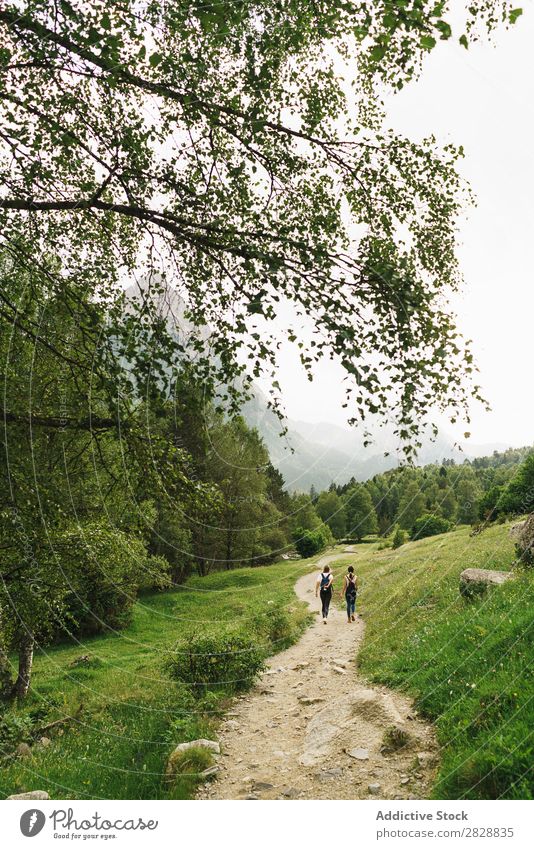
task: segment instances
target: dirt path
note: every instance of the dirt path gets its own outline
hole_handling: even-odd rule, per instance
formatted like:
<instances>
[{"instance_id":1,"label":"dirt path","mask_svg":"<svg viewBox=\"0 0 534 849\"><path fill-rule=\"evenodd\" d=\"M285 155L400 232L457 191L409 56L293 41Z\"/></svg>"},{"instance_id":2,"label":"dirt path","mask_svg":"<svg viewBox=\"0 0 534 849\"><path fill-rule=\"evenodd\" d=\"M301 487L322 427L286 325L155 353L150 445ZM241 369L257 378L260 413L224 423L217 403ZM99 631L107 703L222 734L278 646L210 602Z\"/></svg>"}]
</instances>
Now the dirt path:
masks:
<instances>
[{"instance_id":1,"label":"dirt path","mask_svg":"<svg viewBox=\"0 0 534 849\"><path fill-rule=\"evenodd\" d=\"M426 798L433 777L436 748L432 727L417 719L409 699L386 688L370 685L357 674L356 659L364 628L361 618L349 626L345 613L333 603L327 625L319 617L294 646L272 658L260 683L248 694L238 699L221 728L220 738L223 754L219 758L219 772L215 781L202 787L197 798L231 799L256 798L350 799L365 798ZM315 571L299 579L295 587L296 594L316 612L320 606L313 593L318 570L328 563L347 557L346 553L326 556L319 560ZM395 727L395 742L384 750L386 730ZM341 587L341 575L333 569L337 594Z\"/></svg>"}]
</instances>

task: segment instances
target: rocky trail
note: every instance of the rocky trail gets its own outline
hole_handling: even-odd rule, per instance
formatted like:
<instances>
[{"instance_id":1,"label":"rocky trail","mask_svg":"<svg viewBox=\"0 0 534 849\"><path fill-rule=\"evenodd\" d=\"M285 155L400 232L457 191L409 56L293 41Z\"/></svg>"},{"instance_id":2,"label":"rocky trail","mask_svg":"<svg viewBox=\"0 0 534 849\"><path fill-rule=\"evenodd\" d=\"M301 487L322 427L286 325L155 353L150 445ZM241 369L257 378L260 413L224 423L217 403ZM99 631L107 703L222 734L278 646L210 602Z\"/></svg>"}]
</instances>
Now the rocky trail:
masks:
<instances>
[{"instance_id":1,"label":"rocky trail","mask_svg":"<svg viewBox=\"0 0 534 849\"><path fill-rule=\"evenodd\" d=\"M339 609L334 599L326 627L319 616L295 645L272 658L259 684L247 694L238 699L220 729L221 754L218 758L218 772L215 780L201 788L197 798L210 799L354 799L365 798L420 799L428 795L436 766L437 748L432 727L417 717L409 699L384 687L370 685L358 675L357 655L365 627L361 618L349 625L344 610ZM315 611L319 611L319 601L315 599L314 589L317 572L326 564L345 557L346 553L322 557L314 572L299 579L295 587L296 594ZM341 576L333 568L337 595L341 587Z\"/></svg>"}]
</instances>

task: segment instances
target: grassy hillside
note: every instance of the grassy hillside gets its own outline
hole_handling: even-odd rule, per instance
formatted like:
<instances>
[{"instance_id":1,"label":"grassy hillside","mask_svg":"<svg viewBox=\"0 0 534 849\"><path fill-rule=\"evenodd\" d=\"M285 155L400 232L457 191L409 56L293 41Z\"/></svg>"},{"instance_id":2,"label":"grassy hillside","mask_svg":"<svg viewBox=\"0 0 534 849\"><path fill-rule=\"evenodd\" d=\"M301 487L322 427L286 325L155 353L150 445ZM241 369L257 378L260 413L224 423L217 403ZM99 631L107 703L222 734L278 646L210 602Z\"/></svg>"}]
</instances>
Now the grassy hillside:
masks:
<instances>
[{"instance_id":1,"label":"grassy hillside","mask_svg":"<svg viewBox=\"0 0 534 849\"><path fill-rule=\"evenodd\" d=\"M293 593L293 584L314 560L220 573L192 581L172 592L145 596L137 603L132 624L126 631L83 641L83 645L57 645L36 658L33 691L27 704L0 724L0 745L9 750L8 736L30 719L35 729L84 705L78 721L60 733L50 733L52 744L47 748L33 747L31 758L6 759L0 773L0 792L4 795L30 789L46 789L53 798L187 798L194 791L196 779L186 774L169 786L162 775L169 754L180 741L216 735L216 723L230 694L227 687L195 699L187 687L171 680L162 664L166 652L176 641L200 634L215 634L235 623L262 643L266 655L282 648L299 636L307 617ZM345 563L354 562L363 585L358 604L367 626L359 663L367 678L410 692L420 711L435 722L442 749L442 764L433 793L436 798L533 798L534 664L534 574L525 573L474 603L463 602L458 591L459 573L468 566L509 570L515 556L507 525L495 525L472 539L467 528L405 545L396 551L379 550L379 543L360 545ZM194 772L205 765L193 763L185 772ZM75 663L83 655L89 655L86 662ZM343 562L333 570L339 575Z\"/></svg>"},{"instance_id":2,"label":"grassy hillside","mask_svg":"<svg viewBox=\"0 0 534 849\"><path fill-rule=\"evenodd\" d=\"M240 626L246 633L255 635L268 655L280 650L299 636L308 616L292 592L295 579L310 566L306 562L238 570L190 580L188 584L169 593L146 595L136 604L132 625L125 631L84 640L82 644L53 646L36 657L32 691L24 707L0 720L0 745L6 752L14 747L8 738L24 739L24 729L30 721L35 729L84 706L78 721L49 735L53 743L47 748L34 746L31 757L4 760L0 772L0 796L32 789L45 789L52 798L186 798L194 791L195 779L185 776L169 787L162 778L168 755L179 742L204 737L214 737L214 723L228 696L228 688L195 699L187 687L171 680L164 670L163 660L166 650L179 640L201 633L218 633L228 626ZM76 662L82 655L88 655L88 661Z\"/></svg>"},{"instance_id":3,"label":"grassy hillside","mask_svg":"<svg viewBox=\"0 0 534 849\"><path fill-rule=\"evenodd\" d=\"M363 583L359 606L367 625L360 659L362 672L371 679L402 689L416 697L418 709L436 723L442 754L442 765L433 794L437 798L534 798L534 575L525 573L509 584L493 589L484 599L468 604L458 594L458 576L467 567L509 570L515 556L507 525L495 525L473 539L468 528L408 544L395 551L379 551L363 545L358 551L357 571Z\"/></svg>"}]
</instances>

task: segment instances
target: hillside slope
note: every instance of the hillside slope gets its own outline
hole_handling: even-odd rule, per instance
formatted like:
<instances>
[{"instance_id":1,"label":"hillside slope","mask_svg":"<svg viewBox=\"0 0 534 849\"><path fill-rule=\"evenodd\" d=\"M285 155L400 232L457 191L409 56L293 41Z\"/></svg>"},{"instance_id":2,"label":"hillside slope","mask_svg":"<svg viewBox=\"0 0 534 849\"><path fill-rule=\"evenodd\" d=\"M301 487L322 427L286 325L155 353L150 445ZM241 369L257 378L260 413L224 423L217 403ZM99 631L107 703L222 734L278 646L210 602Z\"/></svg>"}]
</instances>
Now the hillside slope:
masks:
<instances>
[{"instance_id":1,"label":"hillside slope","mask_svg":"<svg viewBox=\"0 0 534 849\"><path fill-rule=\"evenodd\" d=\"M496 525L471 538L469 528L407 544L396 551L371 551L357 563L363 586L359 602L366 624L366 634L360 657L362 672L372 680L397 687L415 697L421 714L435 722L442 751L441 769L433 793L435 798L534 799L534 574L526 572L474 603L463 602L458 591L459 572L468 567L510 570L515 555L506 525Z\"/></svg>"}]
</instances>

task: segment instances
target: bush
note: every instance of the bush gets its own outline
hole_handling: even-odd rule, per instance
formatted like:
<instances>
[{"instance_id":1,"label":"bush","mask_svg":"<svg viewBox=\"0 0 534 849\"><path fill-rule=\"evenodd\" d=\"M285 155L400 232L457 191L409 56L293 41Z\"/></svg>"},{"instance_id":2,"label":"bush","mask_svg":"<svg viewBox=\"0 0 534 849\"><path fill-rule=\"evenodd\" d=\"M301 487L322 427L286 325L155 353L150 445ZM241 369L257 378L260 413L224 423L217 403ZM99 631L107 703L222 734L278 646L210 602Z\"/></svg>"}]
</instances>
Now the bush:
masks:
<instances>
[{"instance_id":1,"label":"bush","mask_svg":"<svg viewBox=\"0 0 534 849\"><path fill-rule=\"evenodd\" d=\"M391 545L392 549L397 549L406 543L408 536L406 531L397 526L393 537Z\"/></svg>"},{"instance_id":2,"label":"bush","mask_svg":"<svg viewBox=\"0 0 534 849\"><path fill-rule=\"evenodd\" d=\"M0 754L4 755L13 751L20 742L29 742L31 738L31 733L33 726L33 722L31 717L8 713L4 713L0 718Z\"/></svg>"},{"instance_id":3,"label":"bush","mask_svg":"<svg viewBox=\"0 0 534 849\"><path fill-rule=\"evenodd\" d=\"M147 562L146 549L142 541L110 526L94 522L81 525L71 526L61 532L54 541L54 553L58 555L70 589L65 598L64 622L66 630L90 634L98 633L107 629L119 629L129 624L132 609L136 599L143 568Z\"/></svg>"},{"instance_id":4,"label":"bush","mask_svg":"<svg viewBox=\"0 0 534 849\"><path fill-rule=\"evenodd\" d=\"M297 529L294 535L295 546L301 557L310 557L324 549L325 547L333 542L333 538L330 529L327 525L322 525L313 530L309 530Z\"/></svg>"},{"instance_id":5,"label":"bush","mask_svg":"<svg viewBox=\"0 0 534 849\"><path fill-rule=\"evenodd\" d=\"M141 566L139 578L139 590L144 592L153 590L160 591L170 588L173 582L171 574L171 566L165 556L148 555Z\"/></svg>"},{"instance_id":6,"label":"bush","mask_svg":"<svg viewBox=\"0 0 534 849\"><path fill-rule=\"evenodd\" d=\"M291 621L287 612L284 608L276 607L266 608L265 613L257 613L253 618L252 623L255 629L261 637L267 638L274 652L276 652L290 645L293 634L293 629Z\"/></svg>"},{"instance_id":7,"label":"bush","mask_svg":"<svg viewBox=\"0 0 534 849\"><path fill-rule=\"evenodd\" d=\"M213 635L203 635L178 643L167 659L165 665L170 675L174 678L203 690L209 686L217 686L231 692L247 689L264 666L264 655L256 641L241 632L236 631Z\"/></svg>"},{"instance_id":8,"label":"bush","mask_svg":"<svg viewBox=\"0 0 534 849\"><path fill-rule=\"evenodd\" d=\"M425 514L417 519L413 525L410 537L413 540L420 539L444 533L450 530L452 526L452 523L442 517L431 514Z\"/></svg>"}]
</instances>

